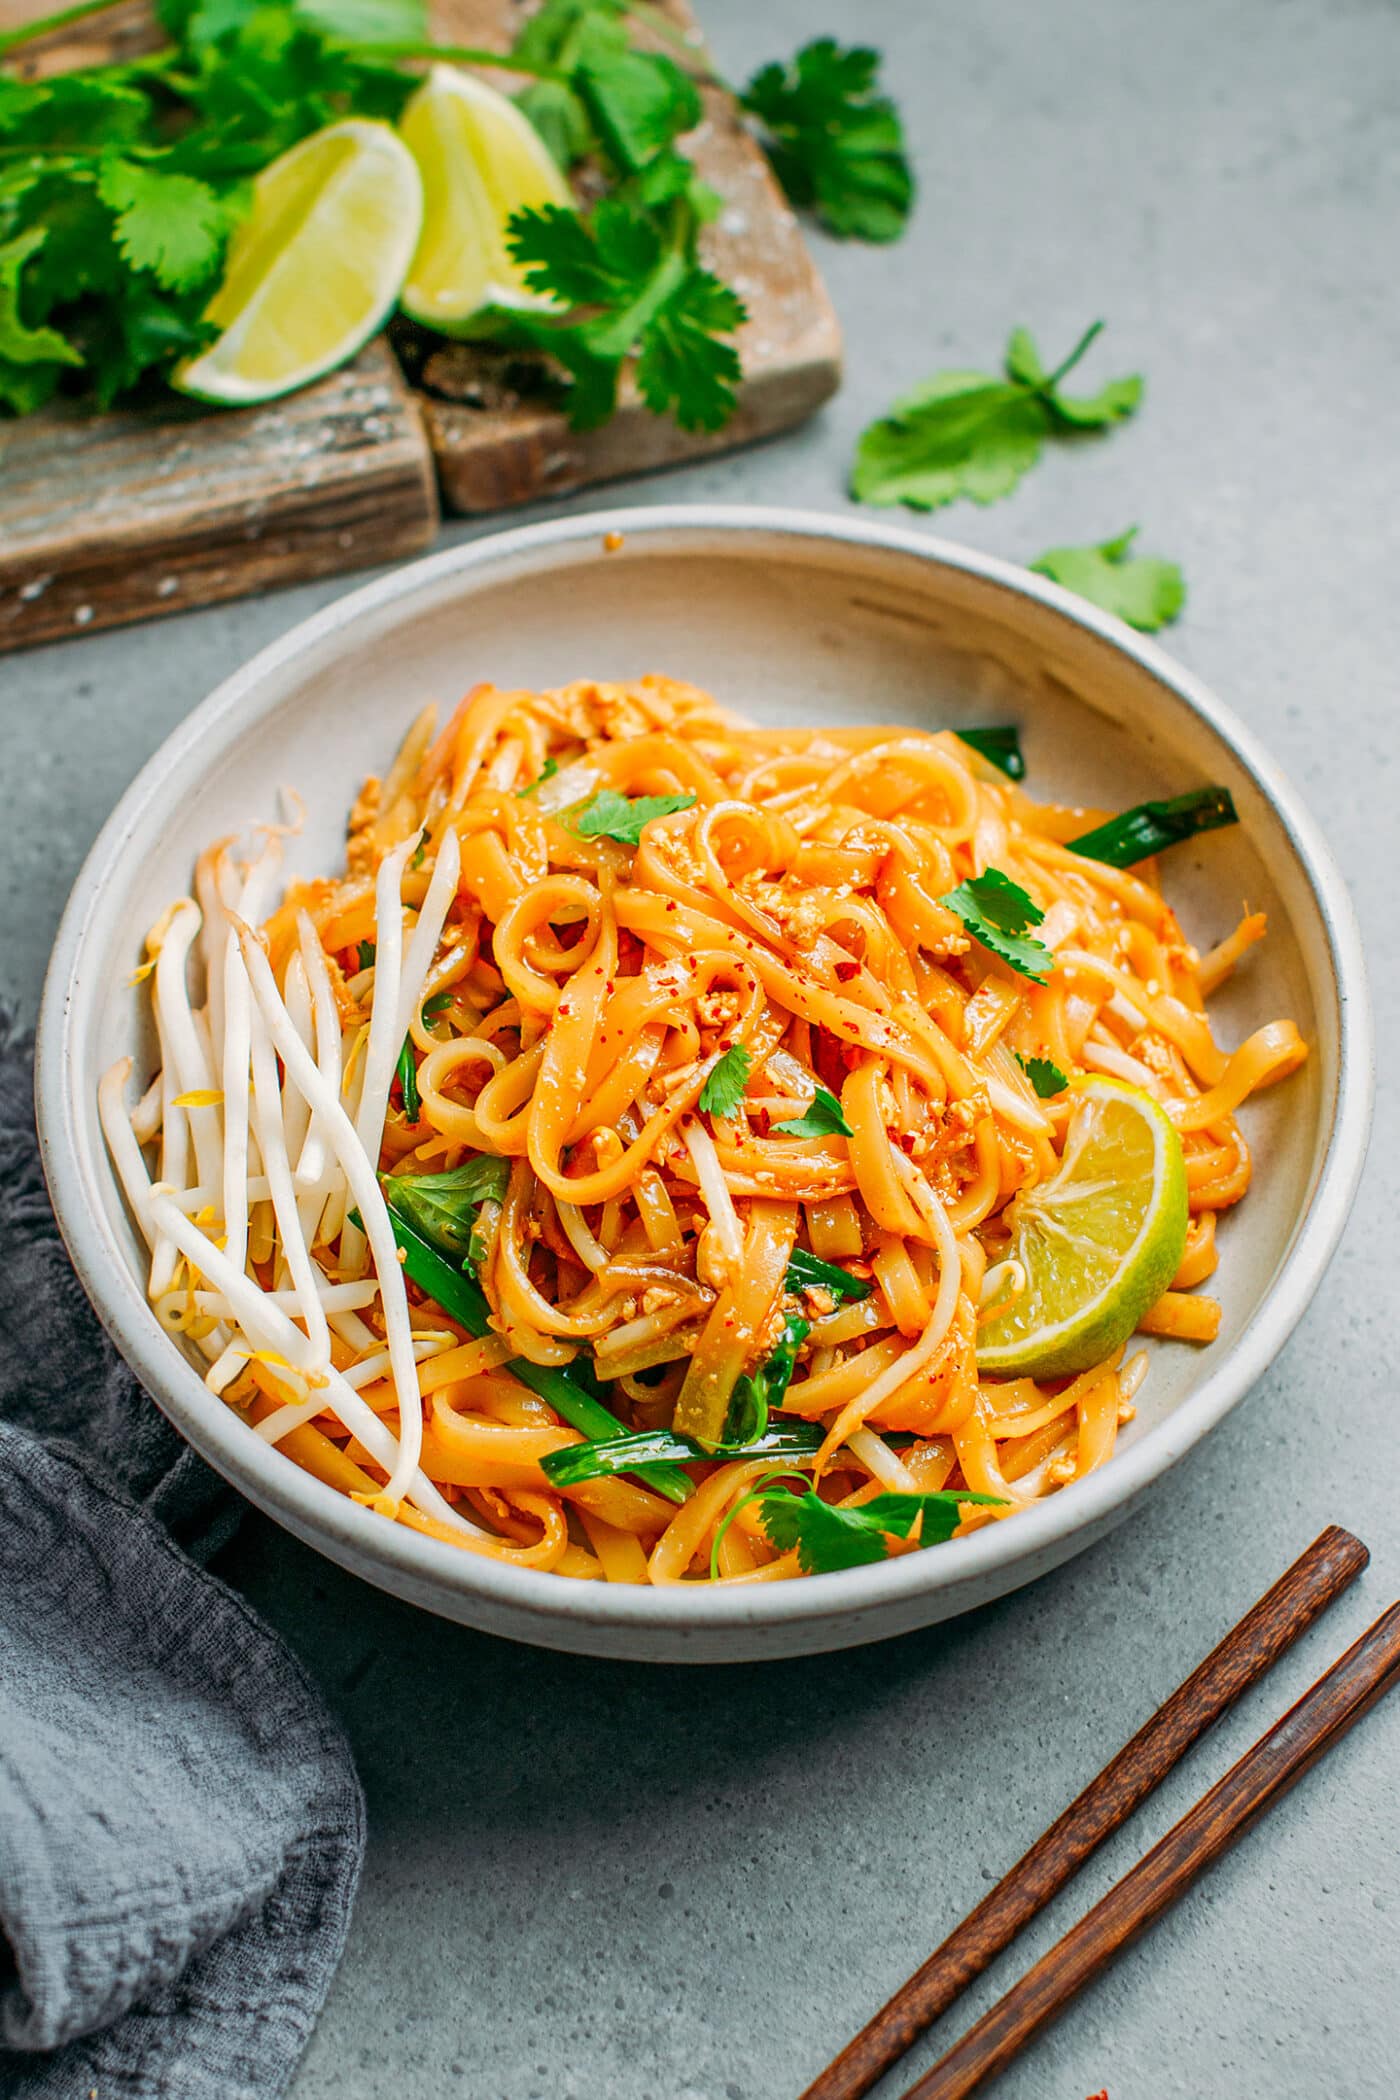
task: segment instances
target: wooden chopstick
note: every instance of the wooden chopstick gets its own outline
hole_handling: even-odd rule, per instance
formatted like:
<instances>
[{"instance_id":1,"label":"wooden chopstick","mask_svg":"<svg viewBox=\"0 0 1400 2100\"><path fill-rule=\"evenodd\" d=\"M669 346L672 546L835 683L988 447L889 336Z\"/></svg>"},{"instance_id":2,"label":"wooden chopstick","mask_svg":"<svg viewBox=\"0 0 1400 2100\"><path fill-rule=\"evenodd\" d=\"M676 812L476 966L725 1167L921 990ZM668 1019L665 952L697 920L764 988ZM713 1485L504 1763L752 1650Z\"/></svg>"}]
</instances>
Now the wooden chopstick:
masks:
<instances>
[{"instance_id":1,"label":"wooden chopstick","mask_svg":"<svg viewBox=\"0 0 1400 2100\"><path fill-rule=\"evenodd\" d=\"M1110 1762L801 2096L801 2100L859 2100L1074 1875L1100 1844L1119 1828L1202 1736L1357 1577L1370 1559L1366 1546L1340 1527L1330 1526L1318 1537Z\"/></svg>"},{"instance_id":2,"label":"wooden chopstick","mask_svg":"<svg viewBox=\"0 0 1400 2100\"><path fill-rule=\"evenodd\" d=\"M998 2071L1136 1936L1145 1930L1380 1699L1400 1681L1400 1604L1394 1604L1142 1859L924 2076L908 2089L902 2100L961 2100Z\"/></svg>"}]
</instances>

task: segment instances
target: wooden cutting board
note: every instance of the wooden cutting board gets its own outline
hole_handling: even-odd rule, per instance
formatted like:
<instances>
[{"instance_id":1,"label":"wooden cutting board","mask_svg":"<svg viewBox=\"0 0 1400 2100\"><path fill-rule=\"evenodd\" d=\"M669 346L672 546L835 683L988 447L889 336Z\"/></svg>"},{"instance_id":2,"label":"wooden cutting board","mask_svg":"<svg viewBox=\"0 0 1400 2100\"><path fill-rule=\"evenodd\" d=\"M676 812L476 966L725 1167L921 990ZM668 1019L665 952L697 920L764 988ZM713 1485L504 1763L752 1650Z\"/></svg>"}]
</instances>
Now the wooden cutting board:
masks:
<instances>
[{"instance_id":1,"label":"wooden cutting board","mask_svg":"<svg viewBox=\"0 0 1400 2100\"><path fill-rule=\"evenodd\" d=\"M688 434L649 412L627 384L616 415L601 430L575 434L526 361L467 346L403 338L406 372L384 338L319 384L255 409L218 412L167 396L123 413L91 414L61 402L29 418L0 422L0 652L266 590L275 585L382 563L423 549L437 532L440 506L479 514L744 444L800 422L834 391L840 379L840 334L825 289L766 161L721 91L704 89L704 118L687 147L725 207L703 237L704 259L742 294L749 316L737 339L744 373L737 415L717 434ZM149 17L137 0L25 55L33 74L135 51L150 39ZM434 27L439 40L505 50L528 9L514 0L435 0ZM51 0L0 0L7 22L44 11ZM699 43L685 0L669 0L671 20Z\"/></svg>"}]
</instances>

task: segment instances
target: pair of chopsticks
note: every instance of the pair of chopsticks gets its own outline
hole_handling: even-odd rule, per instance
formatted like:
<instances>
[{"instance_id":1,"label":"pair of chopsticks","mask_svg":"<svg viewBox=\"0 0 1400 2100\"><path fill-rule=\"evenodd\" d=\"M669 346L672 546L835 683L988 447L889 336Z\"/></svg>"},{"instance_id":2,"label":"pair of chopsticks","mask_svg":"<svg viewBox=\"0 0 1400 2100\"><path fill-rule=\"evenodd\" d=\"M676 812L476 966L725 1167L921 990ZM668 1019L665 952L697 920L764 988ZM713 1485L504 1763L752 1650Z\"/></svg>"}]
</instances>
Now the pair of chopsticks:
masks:
<instances>
[{"instance_id":1,"label":"pair of chopsticks","mask_svg":"<svg viewBox=\"0 0 1400 2100\"><path fill-rule=\"evenodd\" d=\"M1334 1525L1323 1532L804 2093L800 2100L859 2100L1068 1882L1103 1841L1118 1829L1195 1744L1357 1577L1370 1559L1364 1544ZM1138 1934L1145 1930L1400 1679L1400 1604L1394 1604L1144 1857L903 2096L903 2100L960 2100L998 2072Z\"/></svg>"}]
</instances>

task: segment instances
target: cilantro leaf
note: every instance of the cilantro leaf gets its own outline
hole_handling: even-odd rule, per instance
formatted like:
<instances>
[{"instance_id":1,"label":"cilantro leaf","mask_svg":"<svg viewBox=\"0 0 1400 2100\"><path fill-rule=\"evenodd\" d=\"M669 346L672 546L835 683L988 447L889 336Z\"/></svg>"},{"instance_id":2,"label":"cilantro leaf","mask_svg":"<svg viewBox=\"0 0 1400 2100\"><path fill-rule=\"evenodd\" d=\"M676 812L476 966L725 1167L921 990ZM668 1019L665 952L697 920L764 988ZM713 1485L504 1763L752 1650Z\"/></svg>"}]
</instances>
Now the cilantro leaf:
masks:
<instances>
[{"instance_id":1,"label":"cilantro leaf","mask_svg":"<svg viewBox=\"0 0 1400 2100\"><path fill-rule=\"evenodd\" d=\"M638 845L643 827L654 819L688 809L695 804L695 795L648 796L628 798L611 789L598 790L589 803L571 817L571 827L577 835L588 838L606 836L625 844Z\"/></svg>"},{"instance_id":2,"label":"cilantro leaf","mask_svg":"<svg viewBox=\"0 0 1400 2100\"><path fill-rule=\"evenodd\" d=\"M509 1160L481 1153L470 1157L454 1170L433 1174L396 1174L385 1184L394 1207L422 1237L447 1257L462 1263L473 1259L472 1240L478 1226L481 1206L488 1202L503 1203L509 1176Z\"/></svg>"},{"instance_id":3,"label":"cilantro leaf","mask_svg":"<svg viewBox=\"0 0 1400 2100\"><path fill-rule=\"evenodd\" d=\"M852 1137L854 1133L843 1113L839 1100L825 1088L818 1084L813 1100L801 1116L772 1126L775 1134L797 1137L816 1137L837 1134Z\"/></svg>"},{"instance_id":4,"label":"cilantro leaf","mask_svg":"<svg viewBox=\"0 0 1400 2100\"><path fill-rule=\"evenodd\" d=\"M806 44L788 65L773 63L758 69L741 93L741 106L759 122L766 151L783 188L794 205L813 208L823 224L835 234L884 243L900 236L913 203L914 185L899 116L893 103L877 91L878 53L866 47L844 47L825 36Z\"/></svg>"},{"instance_id":5,"label":"cilantro leaf","mask_svg":"<svg viewBox=\"0 0 1400 2100\"><path fill-rule=\"evenodd\" d=\"M625 23L595 13L584 17L576 47L573 84L613 165L624 174L638 171L677 136L699 124L702 112L696 84L666 55L634 49Z\"/></svg>"},{"instance_id":6,"label":"cilantro leaf","mask_svg":"<svg viewBox=\"0 0 1400 2100\"><path fill-rule=\"evenodd\" d=\"M694 267L658 309L645 335L636 368L637 384L648 407L659 416L671 408L681 429L714 431L722 428L733 412L742 368L734 345L717 339L740 328L747 313L736 292L706 269Z\"/></svg>"},{"instance_id":7,"label":"cilantro leaf","mask_svg":"<svg viewBox=\"0 0 1400 2100\"><path fill-rule=\"evenodd\" d=\"M1051 1098L1064 1090L1069 1082L1066 1074L1050 1059L1038 1056L1027 1058L1017 1053L1017 1061L1029 1079L1038 1098L1043 1099Z\"/></svg>"},{"instance_id":8,"label":"cilantro leaf","mask_svg":"<svg viewBox=\"0 0 1400 2100\"><path fill-rule=\"evenodd\" d=\"M1129 554L1138 529L1135 525L1115 538L1095 545L1052 548L1030 565L1032 571L1046 576L1114 614L1141 631L1154 632L1175 619L1185 603L1186 589L1181 567L1163 558Z\"/></svg>"},{"instance_id":9,"label":"cilantro leaf","mask_svg":"<svg viewBox=\"0 0 1400 2100\"><path fill-rule=\"evenodd\" d=\"M1029 332L1015 329L1007 346L1004 378L978 371L944 370L896 401L889 413L868 426L859 439L851 477L851 491L859 501L883 505L902 503L917 509L934 509L963 496L985 505L1007 495L1039 458L1046 437L1059 431L1102 427L1130 413L1142 396L1140 377L1114 382L1094 396L1069 399L1059 384L1083 355L1103 325L1096 322L1056 371L1047 374Z\"/></svg>"},{"instance_id":10,"label":"cilantro leaf","mask_svg":"<svg viewBox=\"0 0 1400 2100\"><path fill-rule=\"evenodd\" d=\"M27 148L41 153L86 152L108 145L123 146L139 138L152 118L152 99L132 81L110 77L112 70L63 73L41 82L29 83L0 76L0 139L6 146Z\"/></svg>"},{"instance_id":11,"label":"cilantro leaf","mask_svg":"<svg viewBox=\"0 0 1400 2100\"><path fill-rule=\"evenodd\" d=\"M377 943L367 940L361 940L357 945L357 955L359 970L364 971L375 963L377 951Z\"/></svg>"},{"instance_id":12,"label":"cilantro leaf","mask_svg":"<svg viewBox=\"0 0 1400 2100\"><path fill-rule=\"evenodd\" d=\"M557 80L534 80L515 98L516 106L537 132L556 164L566 172L592 150L594 138L587 108L580 97L567 83Z\"/></svg>"},{"instance_id":13,"label":"cilantro leaf","mask_svg":"<svg viewBox=\"0 0 1400 2100\"><path fill-rule=\"evenodd\" d=\"M50 327L30 327L21 314L21 279L25 264L44 246L46 230L36 225L0 246L0 361L15 366L75 365L81 362L80 355L62 335Z\"/></svg>"},{"instance_id":14,"label":"cilantro leaf","mask_svg":"<svg viewBox=\"0 0 1400 2100\"><path fill-rule=\"evenodd\" d=\"M959 1525L963 1505L1000 1506L1000 1499L960 1490L912 1493L882 1493L859 1506L840 1508L822 1501L815 1491L799 1495L776 1486L757 1497L760 1522L770 1542L781 1552L797 1548L799 1566L805 1574L831 1572L888 1558L887 1535L908 1539L917 1520L922 1519L920 1545L929 1546L949 1540Z\"/></svg>"},{"instance_id":15,"label":"cilantro leaf","mask_svg":"<svg viewBox=\"0 0 1400 2100\"><path fill-rule=\"evenodd\" d=\"M660 414L671 408L682 429L718 429L732 411L740 367L733 345L720 339L741 326L746 311L735 293L693 259L697 219L693 201L683 197L652 213L618 195L602 199L589 220L554 204L517 212L508 223L508 243L530 289L580 313L563 321L514 314L507 325L514 333L555 356L574 379L568 407L575 428L594 427L612 414L623 360L636 353L638 385L649 408Z\"/></svg>"},{"instance_id":16,"label":"cilantro leaf","mask_svg":"<svg viewBox=\"0 0 1400 2100\"><path fill-rule=\"evenodd\" d=\"M869 1296L872 1286L867 1280L852 1276L836 1264L828 1262L800 1247L795 1247L790 1255L784 1288L795 1293L814 1288L823 1290L839 1302L863 1300Z\"/></svg>"},{"instance_id":17,"label":"cilantro leaf","mask_svg":"<svg viewBox=\"0 0 1400 2100\"><path fill-rule=\"evenodd\" d=\"M938 901L957 914L970 934L1017 972L1043 984L1054 965L1054 956L1039 940L1028 936L1028 929L1042 924L1044 915L1028 894L999 869L988 868L982 875L970 878Z\"/></svg>"},{"instance_id":18,"label":"cilantro leaf","mask_svg":"<svg viewBox=\"0 0 1400 2100\"><path fill-rule=\"evenodd\" d=\"M228 205L205 182L181 173L166 173L139 162L118 158L104 162L97 179L98 196L115 213L115 237L123 256L133 270L148 270L165 289L184 291L211 277L220 262L232 219Z\"/></svg>"},{"instance_id":19,"label":"cilantro leaf","mask_svg":"<svg viewBox=\"0 0 1400 2100\"><path fill-rule=\"evenodd\" d=\"M751 1053L742 1045L736 1044L726 1051L709 1073L700 1094L698 1104L701 1111L721 1119L731 1118L737 1111L744 1096L752 1065Z\"/></svg>"},{"instance_id":20,"label":"cilantro leaf","mask_svg":"<svg viewBox=\"0 0 1400 2100\"><path fill-rule=\"evenodd\" d=\"M625 19L626 0L544 0L542 4L522 26L511 47L512 55L520 60L523 67L549 71L564 70L587 22L603 19Z\"/></svg>"}]
</instances>

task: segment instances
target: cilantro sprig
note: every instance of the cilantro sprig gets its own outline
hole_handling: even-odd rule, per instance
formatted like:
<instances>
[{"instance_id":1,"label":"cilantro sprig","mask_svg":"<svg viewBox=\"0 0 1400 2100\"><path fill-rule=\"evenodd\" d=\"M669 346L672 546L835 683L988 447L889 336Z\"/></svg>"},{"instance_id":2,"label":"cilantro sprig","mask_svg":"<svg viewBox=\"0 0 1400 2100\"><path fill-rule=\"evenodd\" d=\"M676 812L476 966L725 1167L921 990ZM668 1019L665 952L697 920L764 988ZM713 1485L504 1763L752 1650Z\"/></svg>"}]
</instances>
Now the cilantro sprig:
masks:
<instances>
[{"instance_id":1,"label":"cilantro sprig","mask_svg":"<svg viewBox=\"0 0 1400 2100\"><path fill-rule=\"evenodd\" d=\"M698 1104L701 1111L723 1120L735 1116L743 1098L752 1067L752 1054L741 1044L735 1044L723 1054L709 1073L700 1092Z\"/></svg>"},{"instance_id":2,"label":"cilantro sprig","mask_svg":"<svg viewBox=\"0 0 1400 2100\"><path fill-rule=\"evenodd\" d=\"M838 1134L851 1137L854 1133L842 1110L839 1100L827 1089L818 1085L813 1099L801 1116L773 1125L774 1134L803 1138Z\"/></svg>"},{"instance_id":3,"label":"cilantro sprig","mask_svg":"<svg viewBox=\"0 0 1400 2100\"><path fill-rule=\"evenodd\" d=\"M1089 395L1066 395L1063 384L1105 325L1096 320L1056 369L1047 372L1033 337L1025 328L1015 328L1007 344L1003 376L968 370L944 370L896 401L888 414L867 426L859 439L851 476L851 494L864 503L932 510L963 496L985 505L1007 495L1038 460L1047 437L1103 429L1133 413L1142 398L1143 382L1140 374L1114 380Z\"/></svg>"},{"instance_id":4,"label":"cilantro sprig","mask_svg":"<svg viewBox=\"0 0 1400 2100\"><path fill-rule=\"evenodd\" d=\"M966 931L1018 973L1043 984L1054 967L1054 955L1029 931L1043 922L1044 914L1024 889L998 869L989 867L982 875L968 879L938 901L961 919Z\"/></svg>"},{"instance_id":5,"label":"cilantro sprig","mask_svg":"<svg viewBox=\"0 0 1400 2100\"><path fill-rule=\"evenodd\" d=\"M1025 1057L1017 1053L1017 1061L1029 1080L1037 1097L1041 1099L1053 1098L1069 1085L1068 1076L1049 1058L1038 1056Z\"/></svg>"},{"instance_id":6,"label":"cilantro sprig","mask_svg":"<svg viewBox=\"0 0 1400 2100\"><path fill-rule=\"evenodd\" d=\"M888 1536L909 1539L917 1522L921 1525L919 1544L925 1547L948 1541L957 1529L964 1506L1000 1506L1000 1498L959 1490L912 1493L886 1492L852 1508L825 1503L813 1489L797 1495L779 1484L760 1491L756 1497L759 1519L767 1538L780 1551L797 1550L799 1567L806 1574L833 1572L888 1558Z\"/></svg>"},{"instance_id":7,"label":"cilantro sprig","mask_svg":"<svg viewBox=\"0 0 1400 2100\"><path fill-rule=\"evenodd\" d=\"M867 47L844 48L826 36L804 46L789 64L771 63L756 71L741 94L741 106L757 120L773 168L793 204L811 208L829 232L876 242L890 242L901 235L913 204L915 186L895 105L876 89L880 54Z\"/></svg>"},{"instance_id":8,"label":"cilantro sprig","mask_svg":"<svg viewBox=\"0 0 1400 2100\"><path fill-rule=\"evenodd\" d=\"M586 838L607 837L624 844L639 845L643 828L652 820L689 809L697 798L692 794L661 796L626 797L611 789L601 789L570 818L571 827L578 836Z\"/></svg>"},{"instance_id":9,"label":"cilantro sprig","mask_svg":"<svg viewBox=\"0 0 1400 2100\"><path fill-rule=\"evenodd\" d=\"M741 364L730 338L747 316L739 295L695 259L699 220L693 199L677 193L654 212L634 197L604 197L588 220L561 206L548 205L515 213L508 224L509 247L531 290L570 310L561 321L534 315L513 317L513 331L554 356L570 375L569 414L574 428L595 428L614 413L624 361L635 356L636 385L653 413L671 412L684 430L716 430L733 412Z\"/></svg>"},{"instance_id":10,"label":"cilantro sprig","mask_svg":"<svg viewBox=\"0 0 1400 2100\"><path fill-rule=\"evenodd\" d=\"M1162 557L1134 555L1131 550L1139 528L1135 525L1114 538L1095 545L1052 547L1029 567L1110 612L1140 631L1154 632L1176 619L1186 602L1186 585L1180 566Z\"/></svg>"}]
</instances>

